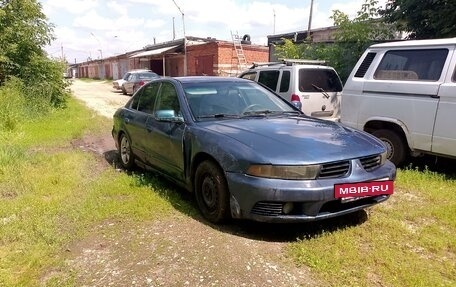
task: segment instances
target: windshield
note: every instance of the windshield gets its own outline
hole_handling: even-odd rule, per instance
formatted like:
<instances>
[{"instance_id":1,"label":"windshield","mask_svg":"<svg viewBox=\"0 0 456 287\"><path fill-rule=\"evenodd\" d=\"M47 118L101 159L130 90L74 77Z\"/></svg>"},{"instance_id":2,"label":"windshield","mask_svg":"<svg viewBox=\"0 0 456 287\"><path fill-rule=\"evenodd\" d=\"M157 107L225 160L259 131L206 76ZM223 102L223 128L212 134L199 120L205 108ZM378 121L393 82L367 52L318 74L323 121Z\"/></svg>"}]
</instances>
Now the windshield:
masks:
<instances>
[{"instance_id":1,"label":"windshield","mask_svg":"<svg viewBox=\"0 0 456 287\"><path fill-rule=\"evenodd\" d=\"M296 110L279 97L254 82L214 82L183 83L183 87L191 110L195 118L222 117L237 117L246 116L254 114L265 114L291 112L298 112Z\"/></svg>"},{"instance_id":2,"label":"windshield","mask_svg":"<svg viewBox=\"0 0 456 287\"><path fill-rule=\"evenodd\" d=\"M299 69L299 92L321 92L321 89L327 92L338 92L342 91L342 84L338 76L334 70L330 69L311 69L308 68L304 69Z\"/></svg>"}]
</instances>

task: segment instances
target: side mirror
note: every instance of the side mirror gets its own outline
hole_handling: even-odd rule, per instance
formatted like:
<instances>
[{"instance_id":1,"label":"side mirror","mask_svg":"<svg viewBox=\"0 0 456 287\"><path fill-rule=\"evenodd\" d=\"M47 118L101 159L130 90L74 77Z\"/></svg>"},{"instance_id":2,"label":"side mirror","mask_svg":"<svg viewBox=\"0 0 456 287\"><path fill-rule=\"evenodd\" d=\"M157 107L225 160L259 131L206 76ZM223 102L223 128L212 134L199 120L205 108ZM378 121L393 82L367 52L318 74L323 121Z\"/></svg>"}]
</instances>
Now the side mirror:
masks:
<instances>
[{"instance_id":1,"label":"side mirror","mask_svg":"<svg viewBox=\"0 0 456 287\"><path fill-rule=\"evenodd\" d=\"M155 112L155 117L160 121L170 122L174 122L179 123L184 122L183 117L179 115L176 115L176 112L173 110L160 110Z\"/></svg>"}]
</instances>

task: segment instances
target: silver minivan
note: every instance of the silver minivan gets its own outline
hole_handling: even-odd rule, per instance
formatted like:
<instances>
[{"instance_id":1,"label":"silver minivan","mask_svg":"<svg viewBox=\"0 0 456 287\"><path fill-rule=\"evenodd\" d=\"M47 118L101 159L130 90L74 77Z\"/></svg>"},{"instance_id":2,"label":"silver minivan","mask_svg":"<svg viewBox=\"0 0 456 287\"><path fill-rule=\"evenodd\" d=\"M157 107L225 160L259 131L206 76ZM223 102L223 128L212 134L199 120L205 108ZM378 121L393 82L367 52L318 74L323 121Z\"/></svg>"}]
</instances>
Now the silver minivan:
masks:
<instances>
[{"instance_id":1,"label":"silver minivan","mask_svg":"<svg viewBox=\"0 0 456 287\"><path fill-rule=\"evenodd\" d=\"M341 105L341 122L345 124L371 133L384 141L388 147L388 158L397 165L401 164L408 155L416 156L426 153L449 157L456 157L456 51L456 38L449 39L419 40L385 43L373 45L366 50L352 71L343 89Z\"/></svg>"},{"instance_id":2,"label":"silver minivan","mask_svg":"<svg viewBox=\"0 0 456 287\"><path fill-rule=\"evenodd\" d=\"M326 65L323 61L313 60L305 60L288 59L278 62L258 63L254 64L249 70L243 72L240 77L256 81L266 86L284 98L299 107L307 115L333 121L338 121L340 117L340 94L342 90L342 83L335 69Z\"/></svg>"}]
</instances>

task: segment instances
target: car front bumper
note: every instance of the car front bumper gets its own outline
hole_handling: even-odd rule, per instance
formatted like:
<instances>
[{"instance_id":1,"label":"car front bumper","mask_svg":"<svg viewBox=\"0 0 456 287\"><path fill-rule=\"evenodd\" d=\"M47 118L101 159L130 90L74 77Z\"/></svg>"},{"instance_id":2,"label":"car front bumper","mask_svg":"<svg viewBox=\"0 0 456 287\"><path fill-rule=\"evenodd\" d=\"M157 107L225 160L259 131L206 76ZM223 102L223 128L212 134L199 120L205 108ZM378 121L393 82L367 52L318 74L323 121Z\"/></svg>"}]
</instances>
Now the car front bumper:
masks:
<instances>
[{"instance_id":1,"label":"car front bumper","mask_svg":"<svg viewBox=\"0 0 456 287\"><path fill-rule=\"evenodd\" d=\"M245 174L227 172L227 179L231 196L231 211L233 218L241 218L264 222L301 222L314 221L339 216L361 210L389 199L389 195L369 196L345 203L334 197L334 184L349 183L382 180L394 180L396 175L396 168L392 163L388 162L373 171L368 172L356 165L352 166L349 176L342 178L307 180L285 180L253 177Z\"/></svg>"}]
</instances>

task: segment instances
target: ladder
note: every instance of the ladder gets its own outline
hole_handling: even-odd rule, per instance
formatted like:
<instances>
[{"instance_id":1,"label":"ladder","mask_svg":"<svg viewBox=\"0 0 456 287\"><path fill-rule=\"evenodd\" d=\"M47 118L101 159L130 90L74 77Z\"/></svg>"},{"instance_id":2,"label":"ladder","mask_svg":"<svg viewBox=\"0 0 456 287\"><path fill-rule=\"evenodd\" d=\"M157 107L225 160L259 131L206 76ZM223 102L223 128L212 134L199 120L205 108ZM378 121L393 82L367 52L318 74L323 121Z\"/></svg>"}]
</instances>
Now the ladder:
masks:
<instances>
[{"instance_id":1,"label":"ladder","mask_svg":"<svg viewBox=\"0 0 456 287\"><path fill-rule=\"evenodd\" d=\"M234 33L235 32L231 31L231 34L234 47L234 51L235 51L238 62L238 70L241 71L246 68L247 64L246 58L242 47L241 39L238 34L238 32Z\"/></svg>"}]
</instances>

